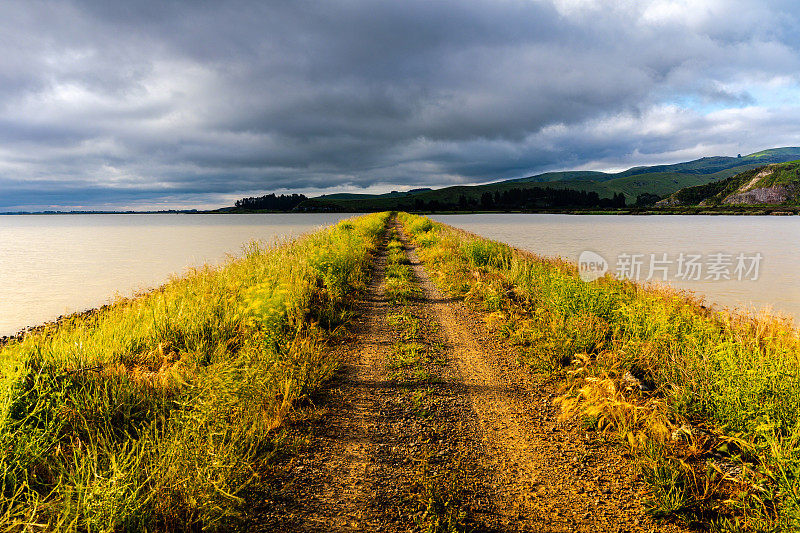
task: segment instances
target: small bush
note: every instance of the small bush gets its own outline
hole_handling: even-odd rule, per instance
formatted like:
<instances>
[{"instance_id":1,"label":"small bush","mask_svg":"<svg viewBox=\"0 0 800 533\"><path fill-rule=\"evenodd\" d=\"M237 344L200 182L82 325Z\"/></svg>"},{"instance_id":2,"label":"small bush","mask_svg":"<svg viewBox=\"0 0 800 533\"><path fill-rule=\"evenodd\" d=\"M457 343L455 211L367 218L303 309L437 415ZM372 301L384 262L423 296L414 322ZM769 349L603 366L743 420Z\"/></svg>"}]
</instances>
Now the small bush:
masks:
<instances>
[{"instance_id":1,"label":"small bush","mask_svg":"<svg viewBox=\"0 0 800 533\"><path fill-rule=\"evenodd\" d=\"M482 267L487 266L502 269L508 269L511 262L511 251L510 247L504 244L480 239L465 241L461 246L461 253L473 267Z\"/></svg>"},{"instance_id":2,"label":"small bush","mask_svg":"<svg viewBox=\"0 0 800 533\"><path fill-rule=\"evenodd\" d=\"M437 238L434 231L424 231L416 234L414 238L414 242L418 247L427 248L433 246L436 242Z\"/></svg>"},{"instance_id":3,"label":"small bush","mask_svg":"<svg viewBox=\"0 0 800 533\"><path fill-rule=\"evenodd\" d=\"M406 226L406 230L413 235L416 235L424 232L428 232L432 229L433 225L432 221L430 219L423 217L419 217L412 222Z\"/></svg>"}]
</instances>

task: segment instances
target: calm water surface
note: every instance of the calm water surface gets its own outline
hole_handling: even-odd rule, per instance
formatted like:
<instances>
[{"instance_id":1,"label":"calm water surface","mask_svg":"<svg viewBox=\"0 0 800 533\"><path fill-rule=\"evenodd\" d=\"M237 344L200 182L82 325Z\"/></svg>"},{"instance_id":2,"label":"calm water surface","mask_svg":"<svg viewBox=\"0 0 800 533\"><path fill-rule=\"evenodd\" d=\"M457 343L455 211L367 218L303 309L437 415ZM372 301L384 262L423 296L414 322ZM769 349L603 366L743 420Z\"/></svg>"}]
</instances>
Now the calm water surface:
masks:
<instances>
[{"instance_id":1,"label":"calm water surface","mask_svg":"<svg viewBox=\"0 0 800 533\"><path fill-rule=\"evenodd\" d=\"M124 296L163 284L172 274L181 274L189 267L223 262L227 254L239 255L244 244L253 240L271 241L286 236L302 234L351 216L347 214L235 215L22 215L0 216L0 335L9 335L24 327L42 323L63 314L99 306L110 301L118 294Z\"/></svg>"},{"instance_id":2,"label":"calm water surface","mask_svg":"<svg viewBox=\"0 0 800 533\"><path fill-rule=\"evenodd\" d=\"M0 216L0 335L9 335L26 326L39 324L63 314L103 305L118 295L126 296L158 285L196 265L221 263L228 254L239 255L243 245L253 239L267 241L308 232L353 215L342 214L295 214L287 215L130 215ZM607 260L612 271L617 270L620 254L640 254L642 262L641 277L647 277L651 254L674 261L668 268L669 284L704 295L709 302L749 310L766 306L791 315L800 323L800 286L796 278L799 256L797 243L800 238L800 217L609 216L511 215L441 215L434 219L543 255L560 256L575 262L584 250L596 252ZM711 254L761 254L758 280L712 280L686 281L675 279L677 256L682 253L700 255L706 267Z\"/></svg>"},{"instance_id":3,"label":"calm water surface","mask_svg":"<svg viewBox=\"0 0 800 533\"><path fill-rule=\"evenodd\" d=\"M668 282L678 288L691 290L705 297L707 301L722 306L751 311L765 307L793 316L796 323L800 323L800 284L798 280L798 264L800 260L800 217L702 216L597 216L521 214L487 215L445 215L431 217L439 221L546 256L560 256L577 263L580 254L587 250L600 254L608 262L610 270L616 272L621 263L620 254L641 255L641 279L649 275L651 255L655 254L656 265L667 269ZM751 275L742 280L706 279L709 264L718 253L732 256L727 271L735 279L736 255L743 254L749 258L759 253L764 257L760 262L758 279L750 280ZM678 256L701 255L699 262L704 267L699 281L676 279ZM665 270L656 268L654 278L661 279ZM668 263L660 263L665 252ZM746 267L753 263L747 259Z\"/></svg>"}]
</instances>

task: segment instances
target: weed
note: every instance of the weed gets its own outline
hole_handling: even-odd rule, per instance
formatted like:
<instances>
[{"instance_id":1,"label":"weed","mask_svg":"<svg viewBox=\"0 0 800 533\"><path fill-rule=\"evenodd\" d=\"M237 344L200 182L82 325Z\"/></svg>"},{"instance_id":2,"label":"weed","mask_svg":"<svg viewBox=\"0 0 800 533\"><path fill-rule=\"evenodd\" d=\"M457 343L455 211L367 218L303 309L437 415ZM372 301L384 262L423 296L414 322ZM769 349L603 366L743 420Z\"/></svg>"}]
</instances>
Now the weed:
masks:
<instances>
[{"instance_id":1,"label":"weed","mask_svg":"<svg viewBox=\"0 0 800 533\"><path fill-rule=\"evenodd\" d=\"M413 273L409 264L408 258L402 243L399 239L396 229L392 228L390 234L387 246L387 261L385 287L385 293L389 301L393 304L406 304L410 299L418 296L419 290L413 283Z\"/></svg>"},{"instance_id":2,"label":"weed","mask_svg":"<svg viewBox=\"0 0 800 533\"><path fill-rule=\"evenodd\" d=\"M432 533L466 531L467 513L464 505L467 474L465 464L461 457L443 459L445 453L429 443L418 453L418 467L410 489L409 498L414 508L414 516L419 530ZM389 324L395 327L400 337L390 357L389 366L395 370L393 377L398 380L419 387L421 383L429 386L414 389L408 396L411 409L420 418L435 418L435 407L430 397L431 385L438 382L440 378L432 371L435 367L446 364L444 346L436 340L438 331L436 325L427 317L411 311L408 298L396 298L392 301L394 308L387 318ZM387 284L394 280L403 287L407 294L416 294L419 290L413 277L405 251L396 231L392 230L390 235L387 274ZM433 242L435 238L430 221L423 219L414 227Z\"/></svg>"},{"instance_id":3,"label":"weed","mask_svg":"<svg viewBox=\"0 0 800 533\"><path fill-rule=\"evenodd\" d=\"M0 350L0 378L3 382L0 412L0 470L2 474L0 517L5 528L77 531L225 529L238 519L242 492L253 480L254 467L268 456L274 434L296 401L320 385L339 365L324 345L334 329L350 318L352 295L365 288L374 254L389 214L377 214L348 220L300 239L269 248L253 243L244 250L244 256L218 269L201 268L137 299L121 302L91 316L70 319L57 328L30 334Z\"/></svg>"},{"instance_id":4,"label":"weed","mask_svg":"<svg viewBox=\"0 0 800 533\"><path fill-rule=\"evenodd\" d=\"M417 472L417 476L413 481L412 493L417 507L416 521L420 530L429 533L453 533L467 530L467 513L462 507L463 494L466 482L466 473L459 459L447 466L433 464L432 460L436 457L435 450L431 450L421 461Z\"/></svg>"}]
</instances>

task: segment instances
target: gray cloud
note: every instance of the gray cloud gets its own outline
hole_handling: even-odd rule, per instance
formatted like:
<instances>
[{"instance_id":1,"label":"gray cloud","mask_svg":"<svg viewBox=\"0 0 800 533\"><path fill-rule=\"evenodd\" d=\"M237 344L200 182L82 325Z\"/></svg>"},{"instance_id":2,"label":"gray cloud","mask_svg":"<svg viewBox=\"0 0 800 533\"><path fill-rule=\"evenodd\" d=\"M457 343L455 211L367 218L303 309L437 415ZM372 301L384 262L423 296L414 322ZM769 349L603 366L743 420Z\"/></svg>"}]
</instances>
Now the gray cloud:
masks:
<instances>
[{"instance_id":1,"label":"gray cloud","mask_svg":"<svg viewBox=\"0 0 800 533\"><path fill-rule=\"evenodd\" d=\"M800 115L797 104L799 62L796 9L790 2L660 0L617 2L598 0L511 1L287 2L5 2L0 12L0 210L60 206L202 205L271 190L445 185L514 177L556 168L598 168L682 160L688 156L743 152L800 141L793 127Z\"/></svg>"}]
</instances>

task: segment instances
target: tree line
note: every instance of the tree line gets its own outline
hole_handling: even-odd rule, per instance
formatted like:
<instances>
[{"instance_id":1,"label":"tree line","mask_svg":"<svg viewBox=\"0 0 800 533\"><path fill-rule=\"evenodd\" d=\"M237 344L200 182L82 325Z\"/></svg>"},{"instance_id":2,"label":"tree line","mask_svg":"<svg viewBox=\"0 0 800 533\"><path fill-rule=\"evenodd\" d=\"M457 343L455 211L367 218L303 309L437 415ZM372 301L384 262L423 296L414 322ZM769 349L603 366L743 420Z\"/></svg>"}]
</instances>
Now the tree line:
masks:
<instances>
[{"instance_id":1,"label":"tree line","mask_svg":"<svg viewBox=\"0 0 800 533\"><path fill-rule=\"evenodd\" d=\"M283 195L277 196L273 193L264 196L243 198L235 202L235 207L248 210L262 210L285 211L290 211L302 202L308 199L305 195L299 194Z\"/></svg>"},{"instance_id":2,"label":"tree line","mask_svg":"<svg viewBox=\"0 0 800 533\"><path fill-rule=\"evenodd\" d=\"M626 207L626 199L623 193L614 194L611 198L601 198L597 192L580 190L545 187L532 187L530 188L513 188L505 191L485 192L480 195L461 194L455 200L448 198L427 200L414 196L399 201L393 208L403 210L430 211L508 210L571 209L601 208L612 209ZM291 211L304 201L303 211L340 211L348 209L335 202L311 199L301 194L282 195L278 196L273 193L265 196L244 198L235 202L236 207L245 210ZM652 205L661 198L656 195L645 193L638 196L634 205L639 208ZM372 206L369 200L363 200L357 207L357 211L368 211L378 209L386 209L386 205Z\"/></svg>"},{"instance_id":3,"label":"tree line","mask_svg":"<svg viewBox=\"0 0 800 533\"><path fill-rule=\"evenodd\" d=\"M530 188L513 188L505 191L485 192L479 196L467 196L463 194L459 196L457 201L433 199L427 202L420 198L414 199L414 210L467 210L471 209L494 210L518 209L525 210L547 208L618 208L626 206L625 196L621 193L614 194L612 198L601 198L597 192L589 192L581 190L534 187Z\"/></svg>"}]
</instances>

